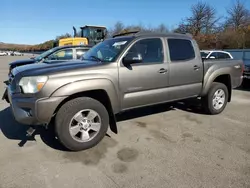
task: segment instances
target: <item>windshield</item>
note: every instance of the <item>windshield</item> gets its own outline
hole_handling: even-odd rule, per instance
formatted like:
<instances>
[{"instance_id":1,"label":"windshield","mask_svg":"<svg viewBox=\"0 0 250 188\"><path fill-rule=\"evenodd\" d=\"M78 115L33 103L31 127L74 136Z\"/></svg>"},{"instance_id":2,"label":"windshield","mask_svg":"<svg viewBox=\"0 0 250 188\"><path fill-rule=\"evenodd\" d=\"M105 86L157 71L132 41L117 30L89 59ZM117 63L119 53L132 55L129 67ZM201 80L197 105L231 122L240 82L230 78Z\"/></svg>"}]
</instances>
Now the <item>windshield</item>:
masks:
<instances>
[{"instance_id":1,"label":"windshield","mask_svg":"<svg viewBox=\"0 0 250 188\"><path fill-rule=\"evenodd\" d=\"M202 58L206 58L209 53L210 52L200 52Z\"/></svg>"},{"instance_id":2,"label":"windshield","mask_svg":"<svg viewBox=\"0 0 250 188\"><path fill-rule=\"evenodd\" d=\"M111 62L116 61L117 58L123 50L129 43L133 38L131 37L121 37L123 38L118 38L108 39L98 44L93 47L82 56L82 60L89 60L105 62Z\"/></svg>"},{"instance_id":3,"label":"windshield","mask_svg":"<svg viewBox=\"0 0 250 188\"><path fill-rule=\"evenodd\" d=\"M52 53L60 48L61 47L57 47L53 48L49 50L48 50L36 57L35 58L36 61L39 61L46 57Z\"/></svg>"}]
</instances>

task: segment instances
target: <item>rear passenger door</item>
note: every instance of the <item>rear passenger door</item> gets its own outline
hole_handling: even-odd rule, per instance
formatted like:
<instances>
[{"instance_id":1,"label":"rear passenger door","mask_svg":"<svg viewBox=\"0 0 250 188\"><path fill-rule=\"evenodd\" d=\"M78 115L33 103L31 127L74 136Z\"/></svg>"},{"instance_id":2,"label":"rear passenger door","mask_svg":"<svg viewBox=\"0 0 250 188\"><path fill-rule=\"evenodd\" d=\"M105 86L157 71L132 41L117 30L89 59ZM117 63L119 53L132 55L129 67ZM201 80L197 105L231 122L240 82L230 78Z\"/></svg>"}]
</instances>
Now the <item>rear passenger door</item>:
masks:
<instances>
[{"instance_id":1,"label":"rear passenger door","mask_svg":"<svg viewBox=\"0 0 250 188\"><path fill-rule=\"evenodd\" d=\"M168 96L170 100L180 99L198 95L200 92L202 87L203 73L203 67L200 55L200 52L194 50L199 48L195 42L188 39L182 39L168 38L167 40L168 44L169 60L169 90Z\"/></svg>"},{"instance_id":2,"label":"rear passenger door","mask_svg":"<svg viewBox=\"0 0 250 188\"><path fill-rule=\"evenodd\" d=\"M88 51L88 49L78 48L76 48L75 51L76 56L74 57L77 59L81 59L81 58L84 54L84 53Z\"/></svg>"},{"instance_id":3,"label":"rear passenger door","mask_svg":"<svg viewBox=\"0 0 250 188\"><path fill-rule=\"evenodd\" d=\"M119 85L121 93L121 105L123 110L131 108L136 107L162 102L167 100L168 73L168 65L165 58L164 53L165 49L164 40L161 38L146 38L144 39L139 39L129 47L128 51L123 54L123 58L127 53L133 52L137 53L141 55L143 60L141 63L132 64L128 67L123 65L122 61L121 59L119 70Z\"/></svg>"}]
</instances>

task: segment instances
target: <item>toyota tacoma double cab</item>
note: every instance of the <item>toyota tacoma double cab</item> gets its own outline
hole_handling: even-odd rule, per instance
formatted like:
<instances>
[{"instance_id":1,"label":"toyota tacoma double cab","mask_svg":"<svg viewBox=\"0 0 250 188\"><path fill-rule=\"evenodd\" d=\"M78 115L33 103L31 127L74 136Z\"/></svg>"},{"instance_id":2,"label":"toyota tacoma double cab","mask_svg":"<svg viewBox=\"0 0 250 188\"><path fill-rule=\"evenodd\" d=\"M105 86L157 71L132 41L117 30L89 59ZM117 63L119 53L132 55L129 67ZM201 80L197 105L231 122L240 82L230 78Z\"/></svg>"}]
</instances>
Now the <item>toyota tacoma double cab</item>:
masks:
<instances>
[{"instance_id":1,"label":"toyota tacoma double cab","mask_svg":"<svg viewBox=\"0 0 250 188\"><path fill-rule=\"evenodd\" d=\"M232 89L241 85L242 79L243 63L239 60L202 60L199 48L196 42L190 35L173 33L163 34L148 32L134 32L121 35L116 35L97 44L84 54L81 63L46 64L42 63L21 66L13 68L7 88L11 108L15 118L20 123L34 126L45 125L54 126L57 137L64 146L70 150L77 151L87 149L95 146L103 139L109 127L113 132L117 133L116 120L116 114L121 113L127 110L152 105L191 98L200 98L205 110L210 114L220 114L231 100Z\"/></svg>"}]
</instances>

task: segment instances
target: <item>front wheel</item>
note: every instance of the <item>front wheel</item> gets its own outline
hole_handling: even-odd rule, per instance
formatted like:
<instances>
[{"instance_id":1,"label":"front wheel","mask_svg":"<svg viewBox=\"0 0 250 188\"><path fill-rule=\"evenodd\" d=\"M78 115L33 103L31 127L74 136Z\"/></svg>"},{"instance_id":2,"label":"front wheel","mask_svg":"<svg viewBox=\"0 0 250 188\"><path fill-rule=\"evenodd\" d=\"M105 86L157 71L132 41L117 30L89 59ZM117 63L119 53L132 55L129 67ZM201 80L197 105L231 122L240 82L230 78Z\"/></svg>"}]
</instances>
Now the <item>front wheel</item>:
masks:
<instances>
[{"instance_id":1,"label":"front wheel","mask_svg":"<svg viewBox=\"0 0 250 188\"><path fill-rule=\"evenodd\" d=\"M221 83L213 82L215 83L212 83L211 87L206 96L202 98L203 107L206 111L207 113L212 114L218 114L222 112L225 108L227 104L228 100L228 91L227 86Z\"/></svg>"},{"instance_id":2,"label":"front wheel","mask_svg":"<svg viewBox=\"0 0 250 188\"><path fill-rule=\"evenodd\" d=\"M64 104L59 110L56 116L55 121L55 127L57 136L60 141L64 146L70 150L74 151L78 151L87 149L92 147L98 144L103 138L105 136L108 129L109 121L109 115L106 109L103 104L96 100L88 97L81 97L69 101Z\"/></svg>"}]
</instances>

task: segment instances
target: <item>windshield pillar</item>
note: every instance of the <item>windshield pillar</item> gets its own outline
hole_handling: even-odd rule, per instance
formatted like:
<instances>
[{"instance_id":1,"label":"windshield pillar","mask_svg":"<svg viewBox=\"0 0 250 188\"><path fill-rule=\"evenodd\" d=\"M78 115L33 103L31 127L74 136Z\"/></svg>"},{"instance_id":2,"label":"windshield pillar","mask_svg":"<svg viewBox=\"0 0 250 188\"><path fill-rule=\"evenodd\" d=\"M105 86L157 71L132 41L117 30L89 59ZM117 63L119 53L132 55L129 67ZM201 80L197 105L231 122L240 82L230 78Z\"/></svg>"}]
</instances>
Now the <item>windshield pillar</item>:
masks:
<instances>
[{"instance_id":1,"label":"windshield pillar","mask_svg":"<svg viewBox=\"0 0 250 188\"><path fill-rule=\"evenodd\" d=\"M86 28L82 28L81 35L81 37L88 38L90 34L89 29L90 28L84 27Z\"/></svg>"}]
</instances>

